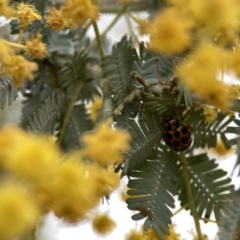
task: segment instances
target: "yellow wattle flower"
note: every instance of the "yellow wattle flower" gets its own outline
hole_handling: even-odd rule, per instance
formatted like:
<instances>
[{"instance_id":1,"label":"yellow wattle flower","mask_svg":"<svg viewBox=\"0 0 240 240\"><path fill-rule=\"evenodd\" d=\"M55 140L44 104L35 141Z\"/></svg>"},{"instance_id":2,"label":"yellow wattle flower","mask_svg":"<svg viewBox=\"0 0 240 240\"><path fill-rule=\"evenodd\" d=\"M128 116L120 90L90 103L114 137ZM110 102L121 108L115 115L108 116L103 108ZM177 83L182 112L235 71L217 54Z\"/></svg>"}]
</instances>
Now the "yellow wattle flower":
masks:
<instances>
[{"instance_id":1,"label":"yellow wattle flower","mask_svg":"<svg viewBox=\"0 0 240 240\"><path fill-rule=\"evenodd\" d=\"M101 235L106 235L113 231L116 226L116 222L112 219L111 219L107 213L103 214L97 214L94 218L92 222L92 226L95 232Z\"/></svg>"}]
</instances>

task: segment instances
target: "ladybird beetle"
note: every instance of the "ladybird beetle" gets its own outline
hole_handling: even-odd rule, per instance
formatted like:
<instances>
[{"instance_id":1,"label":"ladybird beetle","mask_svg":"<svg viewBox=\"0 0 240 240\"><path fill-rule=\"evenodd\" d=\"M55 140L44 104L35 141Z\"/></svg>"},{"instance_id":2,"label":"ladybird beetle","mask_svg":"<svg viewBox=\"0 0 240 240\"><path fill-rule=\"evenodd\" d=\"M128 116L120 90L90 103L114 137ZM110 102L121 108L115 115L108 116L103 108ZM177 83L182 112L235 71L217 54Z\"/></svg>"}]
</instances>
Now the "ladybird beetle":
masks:
<instances>
[{"instance_id":1,"label":"ladybird beetle","mask_svg":"<svg viewBox=\"0 0 240 240\"><path fill-rule=\"evenodd\" d=\"M163 118L165 119L163 120L164 124L163 138L167 145L176 151L182 151L186 150L192 145L193 141L193 130L191 126L187 123L180 121L180 119L168 116Z\"/></svg>"}]
</instances>

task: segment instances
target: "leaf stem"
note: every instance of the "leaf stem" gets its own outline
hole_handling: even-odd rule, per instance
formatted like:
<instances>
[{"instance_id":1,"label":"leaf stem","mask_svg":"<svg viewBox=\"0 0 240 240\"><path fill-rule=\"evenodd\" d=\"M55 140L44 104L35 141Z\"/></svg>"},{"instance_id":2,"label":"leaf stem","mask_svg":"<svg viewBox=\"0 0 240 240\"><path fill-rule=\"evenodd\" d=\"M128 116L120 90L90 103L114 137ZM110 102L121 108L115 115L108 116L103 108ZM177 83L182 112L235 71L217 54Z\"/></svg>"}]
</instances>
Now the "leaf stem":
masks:
<instances>
[{"instance_id":1,"label":"leaf stem","mask_svg":"<svg viewBox=\"0 0 240 240\"><path fill-rule=\"evenodd\" d=\"M31 240L36 240L36 236L37 228L36 226L33 230L32 228L31 235Z\"/></svg>"},{"instance_id":2,"label":"leaf stem","mask_svg":"<svg viewBox=\"0 0 240 240\"><path fill-rule=\"evenodd\" d=\"M22 41L23 31L23 30L24 29L20 28L19 34L17 42L18 42L20 45Z\"/></svg>"},{"instance_id":3,"label":"leaf stem","mask_svg":"<svg viewBox=\"0 0 240 240\"><path fill-rule=\"evenodd\" d=\"M188 204L186 204L180 208L173 213L172 217L176 215L188 206Z\"/></svg>"},{"instance_id":4,"label":"leaf stem","mask_svg":"<svg viewBox=\"0 0 240 240\"><path fill-rule=\"evenodd\" d=\"M203 240L203 239L200 226L199 219L194 203L193 197L191 189L190 183L187 166L185 157L185 153L183 152L180 153L180 158L183 170L183 175L186 188L187 195L188 201L189 206L194 219L195 225L199 240Z\"/></svg>"},{"instance_id":5,"label":"leaf stem","mask_svg":"<svg viewBox=\"0 0 240 240\"><path fill-rule=\"evenodd\" d=\"M57 138L57 143L59 146L61 142L63 137L68 123L71 116L72 111L74 107L74 105L82 88L83 84L83 81L78 81L74 89L74 90L71 101L70 102L68 108L64 117L62 125L60 130L58 140Z\"/></svg>"},{"instance_id":6,"label":"leaf stem","mask_svg":"<svg viewBox=\"0 0 240 240\"><path fill-rule=\"evenodd\" d=\"M101 38L103 38L112 27L116 24L119 19L126 11L129 4L124 4L122 8L118 13L113 20L109 25L100 35ZM88 52L89 52L95 47L97 43L96 39L94 39L91 44L87 47L85 51Z\"/></svg>"},{"instance_id":7,"label":"leaf stem","mask_svg":"<svg viewBox=\"0 0 240 240\"><path fill-rule=\"evenodd\" d=\"M139 41L133 29L133 28L130 18L128 14L126 14L125 17L127 24L130 34L131 34L138 45L139 45Z\"/></svg>"},{"instance_id":8,"label":"leaf stem","mask_svg":"<svg viewBox=\"0 0 240 240\"><path fill-rule=\"evenodd\" d=\"M3 39L0 39L8 45L12 47L17 48L24 49L25 51L26 47L27 46L17 43L10 42Z\"/></svg>"},{"instance_id":9,"label":"leaf stem","mask_svg":"<svg viewBox=\"0 0 240 240\"><path fill-rule=\"evenodd\" d=\"M101 38L99 31L98 26L96 22L92 21L92 23L96 37L97 42L101 58L103 61L103 59L105 56L102 43Z\"/></svg>"},{"instance_id":10,"label":"leaf stem","mask_svg":"<svg viewBox=\"0 0 240 240\"><path fill-rule=\"evenodd\" d=\"M119 114L127 103L131 102L134 98L135 96L140 95L141 91L140 89L136 89L134 90L125 98L121 104L117 106L113 112L113 117L114 117Z\"/></svg>"},{"instance_id":11,"label":"leaf stem","mask_svg":"<svg viewBox=\"0 0 240 240\"><path fill-rule=\"evenodd\" d=\"M219 221L218 223L217 221L206 218L200 218L200 220L207 222L209 222L214 223L219 225Z\"/></svg>"}]
</instances>

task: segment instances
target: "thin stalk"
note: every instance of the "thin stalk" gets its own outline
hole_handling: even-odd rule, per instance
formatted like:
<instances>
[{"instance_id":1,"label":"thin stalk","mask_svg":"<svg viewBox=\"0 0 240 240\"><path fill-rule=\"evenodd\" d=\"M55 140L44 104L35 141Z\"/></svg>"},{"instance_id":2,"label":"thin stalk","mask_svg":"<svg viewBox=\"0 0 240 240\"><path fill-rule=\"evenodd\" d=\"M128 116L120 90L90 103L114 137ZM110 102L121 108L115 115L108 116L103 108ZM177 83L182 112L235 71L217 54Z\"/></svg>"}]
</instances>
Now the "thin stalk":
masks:
<instances>
[{"instance_id":1,"label":"thin stalk","mask_svg":"<svg viewBox=\"0 0 240 240\"><path fill-rule=\"evenodd\" d=\"M10 42L3 39L0 39L8 45L12 47L17 48L24 49L25 51L26 47L27 46L17 43Z\"/></svg>"},{"instance_id":2,"label":"thin stalk","mask_svg":"<svg viewBox=\"0 0 240 240\"><path fill-rule=\"evenodd\" d=\"M18 39L18 41L17 41L20 45L22 41L23 32L23 29L20 28Z\"/></svg>"},{"instance_id":3,"label":"thin stalk","mask_svg":"<svg viewBox=\"0 0 240 240\"><path fill-rule=\"evenodd\" d=\"M139 45L139 41L133 29L131 21L129 15L127 15L129 14L125 15L125 17L127 24L129 30L131 35L132 35L138 45Z\"/></svg>"},{"instance_id":4,"label":"thin stalk","mask_svg":"<svg viewBox=\"0 0 240 240\"><path fill-rule=\"evenodd\" d=\"M31 240L36 240L36 234L37 228L34 228L31 232Z\"/></svg>"},{"instance_id":5,"label":"thin stalk","mask_svg":"<svg viewBox=\"0 0 240 240\"><path fill-rule=\"evenodd\" d=\"M101 38L98 27L97 23L92 21L92 23L96 37L97 42L101 58L103 61L104 56L105 56L102 43Z\"/></svg>"},{"instance_id":6,"label":"thin stalk","mask_svg":"<svg viewBox=\"0 0 240 240\"><path fill-rule=\"evenodd\" d=\"M57 138L57 143L59 146L61 142L63 137L68 123L75 103L81 90L83 85L83 81L78 81L74 89L73 95L68 107L68 108L64 117L62 125L60 130L58 140Z\"/></svg>"},{"instance_id":7,"label":"thin stalk","mask_svg":"<svg viewBox=\"0 0 240 240\"><path fill-rule=\"evenodd\" d=\"M122 110L126 104L132 101L136 95L140 95L141 91L140 89L135 89L137 90L133 90L123 101L120 105L119 104L117 108L115 108L115 110L113 112L113 117L117 116Z\"/></svg>"},{"instance_id":8,"label":"thin stalk","mask_svg":"<svg viewBox=\"0 0 240 240\"><path fill-rule=\"evenodd\" d=\"M55 89L59 88L58 87L58 83L57 82L55 69L50 62L48 65L48 69L49 73L51 86Z\"/></svg>"},{"instance_id":9,"label":"thin stalk","mask_svg":"<svg viewBox=\"0 0 240 240\"><path fill-rule=\"evenodd\" d=\"M120 18L126 11L129 4L124 4L122 8L118 13L113 20L105 30L100 34L100 35L102 39L107 33L117 22ZM89 52L95 47L97 43L96 39L94 39L91 44L87 47L85 51L88 52Z\"/></svg>"},{"instance_id":10,"label":"thin stalk","mask_svg":"<svg viewBox=\"0 0 240 240\"><path fill-rule=\"evenodd\" d=\"M133 15L132 14L129 10L128 12L128 16L136 23L139 24L139 19Z\"/></svg>"},{"instance_id":11,"label":"thin stalk","mask_svg":"<svg viewBox=\"0 0 240 240\"><path fill-rule=\"evenodd\" d=\"M180 208L173 213L172 217L176 215L188 206L188 204L186 204Z\"/></svg>"},{"instance_id":12,"label":"thin stalk","mask_svg":"<svg viewBox=\"0 0 240 240\"><path fill-rule=\"evenodd\" d=\"M199 240L203 240L203 239L200 226L199 219L194 203L193 197L191 189L190 183L187 166L184 152L181 152L180 155L181 164L183 169L183 175L186 188L187 195L188 201L189 206L194 219L195 225Z\"/></svg>"},{"instance_id":13,"label":"thin stalk","mask_svg":"<svg viewBox=\"0 0 240 240\"><path fill-rule=\"evenodd\" d=\"M211 222L217 224L219 224L219 222L217 222L217 221L205 218L200 218L200 220L207 222Z\"/></svg>"}]
</instances>

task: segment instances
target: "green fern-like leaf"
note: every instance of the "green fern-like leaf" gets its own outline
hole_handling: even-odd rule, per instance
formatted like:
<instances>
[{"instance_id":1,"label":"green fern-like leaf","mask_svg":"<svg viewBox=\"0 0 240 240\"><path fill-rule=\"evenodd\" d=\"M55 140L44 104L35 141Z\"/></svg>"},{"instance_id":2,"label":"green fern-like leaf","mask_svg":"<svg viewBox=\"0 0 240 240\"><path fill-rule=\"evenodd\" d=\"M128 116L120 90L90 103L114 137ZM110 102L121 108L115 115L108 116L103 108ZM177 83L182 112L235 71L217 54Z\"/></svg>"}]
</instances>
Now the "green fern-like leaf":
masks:
<instances>
[{"instance_id":1,"label":"green fern-like leaf","mask_svg":"<svg viewBox=\"0 0 240 240\"><path fill-rule=\"evenodd\" d=\"M235 134L237 136L231 139L227 142L229 146L231 146L236 145L237 147L236 154L237 152L237 160L233 169L233 172L240 164L240 121L239 119L235 119L234 122L237 126L231 126L227 127L227 128L226 132ZM239 169L238 176L240 176L240 171Z\"/></svg>"},{"instance_id":2,"label":"green fern-like leaf","mask_svg":"<svg viewBox=\"0 0 240 240\"><path fill-rule=\"evenodd\" d=\"M37 111L32 113L32 115L28 120L28 125L27 123L28 128L31 132L40 133L46 133L53 134L53 133L55 126L56 120L59 114L64 102L64 97L62 93L60 92L53 92L52 96L47 98L45 101Z\"/></svg>"},{"instance_id":3,"label":"green fern-like leaf","mask_svg":"<svg viewBox=\"0 0 240 240\"><path fill-rule=\"evenodd\" d=\"M210 160L206 154L199 154L201 155L191 156L186 159L187 163L190 182L192 193L194 197L194 201L197 212L199 217L210 218L213 211L217 221L219 221L222 214L223 206L227 200L229 196L229 194L233 187L230 183L231 183L231 179L227 177L227 172L217 168L218 164L214 160ZM180 194L179 197L182 206L188 203L186 190L185 188L184 179L182 178L179 185Z\"/></svg>"},{"instance_id":4,"label":"green fern-like leaf","mask_svg":"<svg viewBox=\"0 0 240 240\"><path fill-rule=\"evenodd\" d=\"M129 210L139 210L140 212L132 216L133 220L139 220L147 217L147 218L143 226L145 231L148 231L151 225L155 230L161 239L165 239L163 235L162 230L169 235L168 225L171 224L171 218L172 214L169 207L174 208L174 200L172 195L177 193L176 185L173 183L178 181L178 168L174 159L166 150L164 151L158 151L156 158L151 160L149 159L144 163L140 169L132 171L129 175L130 179L128 185L130 189L127 193L132 197L126 200Z\"/></svg>"},{"instance_id":5,"label":"green fern-like leaf","mask_svg":"<svg viewBox=\"0 0 240 240\"><path fill-rule=\"evenodd\" d=\"M185 106L192 106L193 102L192 97L192 95L189 89L190 88L187 88L180 80L178 88L179 92L179 95L177 101L177 105L179 105L182 101L182 97L183 99L183 103L184 101Z\"/></svg>"},{"instance_id":6,"label":"green fern-like leaf","mask_svg":"<svg viewBox=\"0 0 240 240\"><path fill-rule=\"evenodd\" d=\"M226 214L222 216L220 224L219 233L220 231L219 240L227 240L225 239L231 240L240 239L240 190L237 191L233 191L231 196L231 200L225 204L224 209L224 213Z\"/></svg>"},{"instance_id":7,"label":"green fern-like leaf","mask_svg":"<svg viewBox=\"0 0 240 240\"><path fill-rule=\"evenodd\" d=\"M122 174L125 175L129 173L134 169L138 169L149 156L152 152L154 148L155 147L159 144L161 137L161 132L158 127L158 126L153 117L149 116L148 116L141 122L137 123L133 119L129 126L128 130L132 138L132 139L130 143L130 150L126 156L125 159L124 166Z\"/></svg>"},{"instance_id":8,"label":"green fern-like leaf","mask_svg":"<svg viewBox=\"0 0 240 240\"><path fill-rule=\"evenodd\" d=\"M103 69L103 76L107 78L110 81L112 94L114 95L112 99L113 101L113 107L115 108L122 103L127 96L132 92L133 88L133 79L131 75L130 75L134 58L136 55L135 49L132 48L132 41L125 35L120 42L113 46L112 55L106 57L103 61L102 67Z\"/></svg>"},{"instance_id":9,"label":"green fern-like leaf","mask_svg":"<svg viewBox=\"0 0 240 240\"><path fill-rule=\"evenodd\" d=\"M159 79L160 71L160 59L156 57L149 59L148 60L143 62L139 59L135 60L133 64L133 70L132 75L136 74L140 76L144 79L145 83L149 85L158 83ZM143 87L143 85L139 84L136 80L134 84L137 87Z\"/></svg>"},{"instance_id":10,"label":"green fern-like leaf","mask_svg":"<svg viewBox=\"0 0 240 240\"><path fill-rule=\"evenodd\" d=\"M9 107L16 98L17 96L17 89L13 84L12 79L5 75L1 75L3 76L0 79L0 99L1 109L4 109L8 103Z\"/></svg>"},{"instance_id":11,"label":"green fern-like leaf","mask_svg":"<svg viewBox=\"0 0 240 240\"><path fill-rule=\"evenodd\" d=\"M61 148L65 151L69 151L74 149L78 149L81 147L80 144L80 137L85 131L89 131L92 129L93 125L92 121L89 118L89 116L86 111L85 105L81 104L80 105L76 105L73 109L72 113L65 131L61 142Z\"/></svg>"},{"instance_id":12,"label":"green fern-like leaf","mask_svg":"<svg viewBox=\"0 0 240 240\"><path fill-rule=\"evenodd\" d=\"M86 54L82 51L83 52L76 52L74 55L72 60L67 62L65 65L65 67L60 70L59 75L59 83L62 89L64 89L70 85L72 83L76 83L74 82L86 79L86 76L85 69L88 59Z\"/></svg>"},{"instance_id":13,"label":"green fern-like leaf","mask_svg":"<svg viewBox=\"0 0 240 240\"><path fill-rule=\"evenodd\" d=\"M26 97L27 98L23 101L22 114L20 126L25 129L27 129L29 124L28 123L28 119L32 117L33 112L38 112L36 111L40 108L41 104L44 104L45 100L52 95L53 91L52 87L50 84L50 78L49 73L48 66L43 64L39 64L39 70L36 75L35 77L35 81L31 82L27 81L22 88L22 93L24 97Z\"/></svg>"},{"instance_id":14,"label":"green fern-like leaf","mask_svg":"<svg viewBox=\"0 0 240 240\"><path fill-rule=\"evenodd\" d=\"M171 56L171 57L158 54L151 52L150 52L144 48L142 55L142 60L145 62L147 62L151 60L152 59L158 59L158 60L155 64L158 69L156 77L161 81L166 82L170 80L174 77L175 73L175 70L176 62L179 61L179 57L173 56Z\"/></svg>"},{"instance_id":15,"label":"green fern-like leaf","mask_svg":"<svg viewBox=\"0 0 240 240\"><path fill-rule=\"evenodd\" d=\"M133 119L137 117L137 115L141 113L141 109L142 105L140 101L140 99L135 99L133 100L125 106L123 110L122 110L120 115L118 115L115 119L117 126L121 128L128 129L129 125L132 121Z\"/></svg>"},{"instance_id":16,"label":"green fern-like leaf","mask_svg":"<svg viewBox=\"0 0 240 240\"><path fill-rule=\"evenodd\" d=\"M203 148L207 146L208 147L215 147L217 143L217 137L220 136L224 143L227 144L227 139L225 135L227 126L233 121L235 117L232 115L228 115L220 113L218 113L217 118L216 120L209 124L204 123L205 120L201 110L191 110L187 112L187 113L184 117L184 121L192 125L194 133L194 143L193 147L196 148L201 147Z\"/></svg>"}]
</instances>

